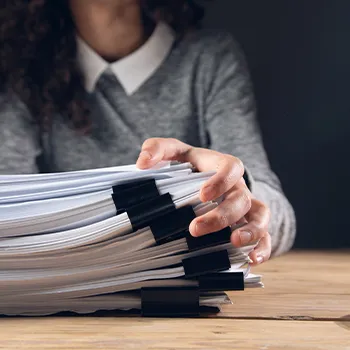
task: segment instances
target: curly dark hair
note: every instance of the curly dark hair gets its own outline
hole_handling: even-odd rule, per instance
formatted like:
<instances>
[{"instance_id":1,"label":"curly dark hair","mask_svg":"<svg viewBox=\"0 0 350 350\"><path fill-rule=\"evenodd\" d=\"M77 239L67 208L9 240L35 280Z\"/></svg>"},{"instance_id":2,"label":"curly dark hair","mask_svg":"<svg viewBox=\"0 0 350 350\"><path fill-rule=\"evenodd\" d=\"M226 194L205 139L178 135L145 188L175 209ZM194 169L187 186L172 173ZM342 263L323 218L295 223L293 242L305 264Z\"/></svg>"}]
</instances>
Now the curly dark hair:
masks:
<instances>
[{"instance_id":1,"label":"curly dark hair","mask_svg":"<svg viewBox=\"0 0 350 350\"><path fill-rule=\"evenodd\" d=\"M83 77L76 62L76 52L75 27L67 0L0 0L1 4L0 15L0 85L2 93L13 93L21 99L41 127L47 127L56 113L66 116L73 127L80 130L86 129L89 123L88 112L84 100ZM192 0L141 0L141 4L144 14L149 18L155 15L160 16L170 24L180 36L189 27L198 25L203 15L203 9Z\"/></svg>"}]
</instances>

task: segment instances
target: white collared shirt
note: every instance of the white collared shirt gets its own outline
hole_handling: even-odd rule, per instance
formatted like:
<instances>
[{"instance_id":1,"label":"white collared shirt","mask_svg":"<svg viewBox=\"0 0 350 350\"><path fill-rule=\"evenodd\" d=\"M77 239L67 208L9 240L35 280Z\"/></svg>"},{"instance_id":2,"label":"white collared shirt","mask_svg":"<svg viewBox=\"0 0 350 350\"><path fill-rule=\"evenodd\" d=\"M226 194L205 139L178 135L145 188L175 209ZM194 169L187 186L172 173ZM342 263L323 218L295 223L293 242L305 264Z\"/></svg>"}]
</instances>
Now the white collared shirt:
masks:
<instances>
[{"instance_id":1,"label":"white collared shirt","mask_svg":"<svg viewBox=\"0 0 350 350\"><path fill-rule=\"evenodd\" d=\"M137 91L154 73L160 66L169 54L175 40L175 35L173 31L167 24L160 22L156 27L149 39L138 49L129 55L113 63L109 63L100 56L84 41L79 37L77 37L77 58L85 78L85 89L89 92L93 91L98 80L103 72L109 68L114 74L124 89L127 95L131 95Z\"/></svg>"}]
</instances>

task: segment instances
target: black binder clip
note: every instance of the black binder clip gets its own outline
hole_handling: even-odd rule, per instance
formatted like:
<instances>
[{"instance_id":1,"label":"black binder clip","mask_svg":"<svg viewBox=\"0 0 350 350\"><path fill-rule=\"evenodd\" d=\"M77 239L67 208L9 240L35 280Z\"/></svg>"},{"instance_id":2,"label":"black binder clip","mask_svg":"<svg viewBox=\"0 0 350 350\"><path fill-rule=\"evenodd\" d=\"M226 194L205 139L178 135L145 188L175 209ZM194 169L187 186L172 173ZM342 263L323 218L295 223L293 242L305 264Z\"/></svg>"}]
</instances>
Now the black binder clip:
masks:
<instances>
[{"instance_id":1,"label":"black binder clip","mask_svg":"<svg viewBox=\"0 0 350 350\"><path fill-rule=\"evenodd\" d=\"M126 210L134 231L148 226L160 217L169 213L176 210L176 208L169 193L164 194L164 195L149 199L131 207Z\"/></svg>"},{"instance_id":2,"label":"black binder clip","mask_svg":"<svg viewBox=\"0 0 350 350\"><path fill-rule=\"evenodd\" d=\"M117 185L112 187L113 191L112 197L117 210L117 215L123 212L130 207L139 203L143 201L146 201L152 198L158 197L160 195L155 181L154 179L142 179L144 180Z\"/></svg>"},{"instance_id":3,"label":"black binder clip","mask_svg":"<svg viewBox=\"0 0 350 350\"><path fill-rule=\"evenodd\" d=\"M187 287L159 287L141 288L141 314L145 317L198 317L200 313L200 305L199 301L200 297L200 292L197 286Z\"/></svg>"},{"instance_id":4,"label":"black binder clip","mask_svg":"<svg viewBox=\"0 0 350 350\"><path fill-rule=\"evenodd\" d=\"M200 276L207 274L226 270L230 268L231 266L227 250L223 250L214 252L194 257L185 259L182 262L185 273L185 278L190 278Z\"/></svg>"},{"instance_id":5,"label":"black binder clip","mask_svg":"<svg viewBox=\"0 0 350 350\"><path fill-rule=\"evenodd\" d=\"M186 239L189 251L194 251L223 244L228 243L230 242L230 238L232 233L230 227L227 227L219 231L204 235L200 237L194 237L189 234L186 237Z\"/></svg>"},{"instance_id":6,"label":"black binder clip","mask_svg":"<svg viewBox=\"0 0 350 350\"><path fill-rule=\"evenodd\" d=\"M168 213L160 217L149 225L151 229L154 237L157 244L162 244L166 242L184 237L187 235L188 229L191 222L196 216L192 207L193 206L186 206Z\"/></svg>"},{"instance_id":7,"label":"black binder clip","mask_svg":"<svg viewBox=\"0 0 350 350\"><path fill-rule=\"evenodd\" d=\"M199 287L201 291L240 291L244 290L244 276L243 272L223 272L219 273L216 273L203 275L198 278Z\"/></svg>"}]
</instances>

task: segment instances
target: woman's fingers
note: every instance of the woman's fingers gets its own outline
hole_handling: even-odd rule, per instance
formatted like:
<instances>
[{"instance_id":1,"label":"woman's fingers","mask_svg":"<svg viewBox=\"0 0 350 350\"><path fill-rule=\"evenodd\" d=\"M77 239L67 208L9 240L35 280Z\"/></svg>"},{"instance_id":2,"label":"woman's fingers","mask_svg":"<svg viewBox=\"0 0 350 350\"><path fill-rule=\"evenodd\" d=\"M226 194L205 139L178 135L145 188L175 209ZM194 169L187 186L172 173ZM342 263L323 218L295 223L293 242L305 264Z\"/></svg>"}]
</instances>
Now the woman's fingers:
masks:
<instances>
[{"instance_id":1,"label":"woman's fingers","mask_svg":"<svg viewBox=\"0 0 350 350\"><path fill-rule=\"evenodd\" d=\"M143 143L141 151L138 159L136 165L141 169L145 169L150 168L154 166L158 163L163 160L176 160L182 162L188 162L188 153L191 151L192 147L178 140L170 138L150 138Z\"/></svg>"},{"instance_id":2,"label":"woman's fingers","mask_svg":"<svg viewBox=\"0 0 350 350\"><path fill-rule=\"evenodd\" d=\"M189 228L192 235L196 237L221 230L226 227L240 222L240 221L249 211L251 207L251 196L250 192L246 186L241 183L232 189L226 194L224 199L216 208L205 214L193 220Z\"/></svg>"},{"instance_id":3,"label":"woman's fingers","mask_svg":"<svg viewBox=\"0 0 350 350\"><path fill-rule=\"evenodd\" d=\"M270 212L268 208L261 202L255 199L251 199L251 208L245 216L246 221L247 219L247 224L240 228L234 231L231 236L231 241L234 246L239 247L246 245L253 244L257 242L266 235L270 218Z\"/></svg>"},{"instance_id":4,"label":"woman's fingers","mask_svg":"<svg viewBox=\"0 0 350 350\"><path fill-rule=\"evenodd\" d=\"M262 263L266 261L270 258L271 252L271 237L267 231L260 240L258 244L255 248L249 255L250 258L253 262L252 266L253 265L257 265Z\"/></svg>"},{"instance_id":5,"label":"woman's fingers","mask_svg":"<svg viewBox=\"0 0 350 350\"><path fill-rule=\"evenodd\" d=\"M229 155L221 154L216 159L216 174L211 177L202 187L201 192L201 200L204 202L214 200L218 198L223 195L235 186L241 180L244 173L244 167L242 163L238 158Z\"/></svg>"},{"instance_id":6,"label":"woman's fingers","mask_svg":"<svg viewBox=\"0 0 350 350\"><path fill-rule=\"evenodd\" d=\"M202 148L195 148L176 139L170 138L150 138L145 141L136 164L139 168L144 169L152 167L163 160L175 160L181 162L189 162L201 172L216 171L218 167L223 154L215 151Z\"/></svg>"},{"instance_id":7,"label":"woman's fingers","mask_svg":"<svg viewBox=\"0 0 350 350\"><path fill-rule=\"evenodd\" d=\"M237 229L231 234L231 241L234 246L239 247L256 243L259 243L250 256L255 265L269 259L271 251L271 240L267 230L270 217L269 209L261 202L251 198L251 194L242 178L244 171L243 163L237 158L211 150L192 147L176 139L152 138L145 141L136 164L141 169L146 169L154 166L161 161L168 160L175 160L181 162L189 162L201 172L215 171L215 174L201 187L200 198L203 202L214 200L224 195L223 201L212 211L193 220L189 228L192 236L199 236L217 231L243 221L247 222L244 226Z\"/></svg>"},{"instance_id":8,"label":"woman's fingers","mask_svg":"<svg viewBox=\"0 0 350 350\"><path fill-rule=\"evenodd\" d=\"M204 172L213 171L217 173L209 179L202 187L200 195L200 199L204 202L213 200L218 198L231 189L242 177L244 172L244 168L242 162L238 158L211 150L192 147L176 139L152 138L145 141L136 164L141 169L146 169L154 166L162 160L174 160L182 162L189 162L200 171Z\"/></svg>"},{"instance_id":9,"label":"woman's fingers","mask_svg":"<svg viewBox=\"0 0 350 350\"><path fill-rule=\"evenodd\" d=\"M259 264L269 259L271 252L271 238L267 230L270 217L270 211L263 203L255 199L251 199L249 189L237 188L230 192L228 196L219 206L208 213L193 220L190 226L190 233L195 237L218 231L228 226L235 224L245 224L234 231L231 236L231 242L236 247L240 247L257 243L255 249L250 253L250 257L254 265Z\"/></svg>"}]
</instances>

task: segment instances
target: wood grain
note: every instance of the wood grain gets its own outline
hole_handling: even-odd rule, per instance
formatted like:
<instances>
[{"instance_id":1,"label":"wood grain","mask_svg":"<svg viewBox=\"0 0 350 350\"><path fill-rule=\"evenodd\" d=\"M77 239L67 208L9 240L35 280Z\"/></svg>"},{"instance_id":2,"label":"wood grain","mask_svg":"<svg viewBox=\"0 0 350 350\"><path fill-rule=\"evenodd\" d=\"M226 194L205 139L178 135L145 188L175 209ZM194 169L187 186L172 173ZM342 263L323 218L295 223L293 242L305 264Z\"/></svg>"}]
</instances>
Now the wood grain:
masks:
<instances>
[{"instance_id":1,"label":"wood grain","mask_svg":"<svg viewBox=\"0 0 350 350\"><path fill-rule=\"evenodd\" d=\"M294 252L287 255L270 261L253 270L253 273L262 273L265 286L264 290L255 289L229 293L233 303L224 307L220 317L241 318L301 319L332 320L343 318L350 319L350 251L340 251L338 252Z\"/></svg>"},{"instance_id":2,"label":"wood grain","mask_svg":"<svg viewBox=\"0 0 350 350\"><path fill-rule=\"evenodd\" d=\"M211 319L180 320L158 319L136 319L121 318L117 319L105 318L59 318L55 319L11 319L1 323L1 336L0 349L12 350L22 348L27 350L48 349L62 350L77 349L87 350L94 349L154 349L199 349L203 350L224 349L298 350L350 350L350 331L338 326L333 322L283 321Z\"/></svg>"}]
</instances>

